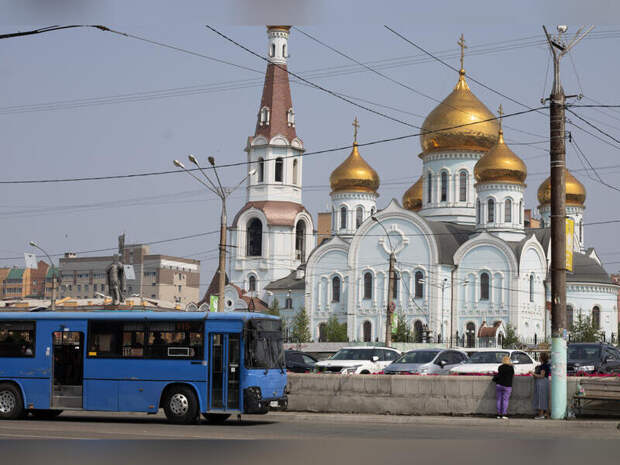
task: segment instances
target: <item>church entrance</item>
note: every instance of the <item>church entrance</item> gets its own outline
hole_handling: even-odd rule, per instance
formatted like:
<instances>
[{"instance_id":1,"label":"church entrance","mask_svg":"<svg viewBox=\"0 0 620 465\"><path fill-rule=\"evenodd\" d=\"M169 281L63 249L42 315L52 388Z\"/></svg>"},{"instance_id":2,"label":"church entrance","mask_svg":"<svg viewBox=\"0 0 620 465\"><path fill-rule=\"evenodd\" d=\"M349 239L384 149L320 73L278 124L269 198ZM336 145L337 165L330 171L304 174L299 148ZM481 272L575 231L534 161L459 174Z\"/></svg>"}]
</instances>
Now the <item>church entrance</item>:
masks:
<instances>
[{"instance_id":1,"label":"church entrance","mask_svg":"<svg viewBox=\"0 0 620 465\"><path fill-rule=\"evenodd\" d=\"M371 329L372 331L372 326L370 321L366 321L363 325L363 341L365 342L369 342L372 340Z\"/></svg>"}]
</instances>

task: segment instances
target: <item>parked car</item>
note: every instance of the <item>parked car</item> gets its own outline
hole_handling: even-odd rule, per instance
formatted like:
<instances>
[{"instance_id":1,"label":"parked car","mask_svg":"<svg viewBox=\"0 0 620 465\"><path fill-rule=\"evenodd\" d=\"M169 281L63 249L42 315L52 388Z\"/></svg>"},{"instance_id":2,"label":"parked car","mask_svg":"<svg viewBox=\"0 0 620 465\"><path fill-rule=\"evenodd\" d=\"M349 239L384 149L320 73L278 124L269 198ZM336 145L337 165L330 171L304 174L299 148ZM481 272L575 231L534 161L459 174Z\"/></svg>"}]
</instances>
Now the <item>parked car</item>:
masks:
<instances>
[{"instance_id":1,"label":"parked car","mask_svg":"<svg viewBox=\"0 0 620 465\"><path fill-rule=\"evenodd\" d=\"M298 373L305 373L313 370L317 360L310 355L301 351L291 350L284 351L286 367L287 371Z\"/></svg>"},{"instance_id":2,"label":"parked car","mask_svg":"<svg viewBox=\"0 0 620 465\"><path fill-rule=\"evenodd\" d=\"M418 349L407 352L384 369L384 374L448 374L449 370L462 363L468 359L467 354L461 350L433 348L434 349Z\"/></svg>"},{"instance_id":3,"label":"parked car","mask_svg":"<svg viewBox=\"0 0 620 465\"><path fill-rule=\"evenodd\" d=\"M392 362L400 357L401 352L394 349L382 347L364 347L349 347L341 348L338 352L328 359L316 363L315 368L320 371L332 373L351 374L370 374L377 373L381 371Z\"/></svg>"},{"instance_id":4,"label":"parked car","mask_svg":"<svg viewBox=\"0 0 620 465\"><path fill-rule=\"evenodd\" d=\"M469 360L458 366L450 369L450 374L487 373L496 373L502 362L504 356L509 355L511 359L516 374L526 374L533 370L538 364L529 355L524 352L519 350L501 349L478 349L471 352Z\"/></svg>"},{"instance_id":5,"label":"parked car","mask_svg":"<svg viewBox=\"0 0 620 465\"><path fill-rule=\"evenodd\" d=\"M567 368L567 374L572 375L580 373L620 373L620 350L612 345L605 343L568 343Z\"/></svg>"}]
</instances>

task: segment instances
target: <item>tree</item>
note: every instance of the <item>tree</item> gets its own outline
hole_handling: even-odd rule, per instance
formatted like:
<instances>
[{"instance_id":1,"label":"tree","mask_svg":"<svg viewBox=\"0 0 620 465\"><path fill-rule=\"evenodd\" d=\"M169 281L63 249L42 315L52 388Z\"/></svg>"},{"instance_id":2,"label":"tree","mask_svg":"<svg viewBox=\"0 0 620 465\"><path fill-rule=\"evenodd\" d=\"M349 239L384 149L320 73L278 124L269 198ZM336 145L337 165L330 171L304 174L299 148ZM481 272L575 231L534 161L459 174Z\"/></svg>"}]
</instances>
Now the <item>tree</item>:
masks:
<instances>
[{"instance_id":1,"label":"tree","mask_svg":"<svg viewBox=\"0 0 620 465\"><path fill-rule=\"evenodd\" d=\"M512 324L508 323L506 327L506 333L503 341L502 348L513 348L517 347L520 343L519 337L517 336L515 328Z\"/></svg>"},{"instance_id":2,"label":"tree","mask_svg":"<svg viewBox=\"0 0 620 465\"><path fill-rule=\"evenodd\" d=\"M308 315L304 307L302 307L296 314L294 318L292 323L292 327L291 342L298 343L303 343L310 342L311 340L310 323Z\"/></svg>"},{"instance_id":3,"label":"tree","mask_svg":"<svg viewBox=\"0 0 620 465\"><path fill-rule=\"evenodd\" d=\"M347 327L347 323L339 323L335 316L331 316L327 321L326 330L326 336L327 342L348 342Z\"/></svg>"},{"instance_id":4,"label":"tree","mask_svg":"<svg viewBox=\"0 0 620 465\"><path fill-rule=\"evenodd\" d=\"M283 338L285 337L287 331L286 330L286 321L285 319L281 317L278 299L276 298L275 297L271 305L266 312L268 314L275 316L280 317L281 321L281 326Z\"/></svg>"},{"instance_id":5,"label":"tree","mask_svg":"<svg viewBox=\"0 0 620 465\"><path fill-rule=\"evenodd\" d=\"M575 322L570 326L570 342L597 342L601 341L602 337L600 330L596 328L591 320L590 316L584 316L580 313L579 313Z\"/></svg>"},{"instance_id":6,"label":"tree","mask_svg":"<svg viewBox=\"0 0 620 465\"><path fill-rule=\"evenodd\" d=\"M395 332L392 336L392 342L408 342L412 339L411 330L408 325L406 321L405 316L402 312L397 313L397 318Z\"/></svg>"}]
</instances>

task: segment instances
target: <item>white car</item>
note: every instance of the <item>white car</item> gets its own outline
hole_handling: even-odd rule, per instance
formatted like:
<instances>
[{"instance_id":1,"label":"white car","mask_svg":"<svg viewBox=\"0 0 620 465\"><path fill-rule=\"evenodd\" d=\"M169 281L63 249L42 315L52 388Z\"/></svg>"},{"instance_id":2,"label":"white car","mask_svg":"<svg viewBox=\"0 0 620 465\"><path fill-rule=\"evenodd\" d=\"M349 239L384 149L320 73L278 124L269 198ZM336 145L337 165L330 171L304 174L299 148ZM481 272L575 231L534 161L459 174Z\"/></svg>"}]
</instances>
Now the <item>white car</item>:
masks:
<instances>
[{"instance_id":1,"label":"white car","mask_svg":"<svg viewBox=\"0 0 620 465\"><path fill-rule=\"evenodd\" d=\"M504 356L509 355L514 368L515 374L526 374L534 370L538 363L533 360L529 355L522 351L507 349L495 349L479 349L468 351L470 358L462 364L450 370L450 374L466 374L470 373L481 374L479 373L490 374L497 373L498 368L501 364Z\"/></svg>"},{"instance_id":2,"label":"white car","mask_svg":"<svg viewBox=\"0 0 620 465\"><path fill-rule=\"evenodd\" d=\"M372 347L362 346L360 347L346 347L342 348L335 354L327 360L320 361L315 364L315 369L319 371L324 372L347 374L370 374L377 373L381 371L399 357L402 353L394 349L383 347Z\"/></svg>"}]
</instances>

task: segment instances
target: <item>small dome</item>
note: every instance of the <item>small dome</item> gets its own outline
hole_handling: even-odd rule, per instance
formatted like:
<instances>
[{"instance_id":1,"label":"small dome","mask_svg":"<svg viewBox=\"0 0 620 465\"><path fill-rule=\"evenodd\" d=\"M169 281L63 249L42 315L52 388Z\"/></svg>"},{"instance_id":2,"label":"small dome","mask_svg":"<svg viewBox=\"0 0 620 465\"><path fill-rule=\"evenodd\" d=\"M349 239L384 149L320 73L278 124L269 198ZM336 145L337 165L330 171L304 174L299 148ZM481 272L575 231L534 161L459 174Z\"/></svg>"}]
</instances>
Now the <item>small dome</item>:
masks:
<instances>
[{"instance_id":1,"label":"small dome","mask_svg":"<svg viewBox=\"0 0 620 465\"><path fill-rule=\"evenodd\" d=\"M351 153L348 158L333 171L330 177L330 183L332 192L363 192L376 193L380 183L379 177L375 170L360 156L358 149L358 144L355 142Z\"/></svg>"},{"instance_id":2,"label":"small dome","mask_svg":"<svg viewBox=\"0 0 620 465\"><path fill-rule=\"evenodd\" d=\"M458 83L452 92L437 106L432 110L423 123L420 140L423 152L428 152L443 149L469 149L485 151L494 146L498 139L498 124L494 116L489 110L470 90L465 78L465 70L461 69ZM453 128L443 130L443 128Z\"/></svg>"},{"instance_id":3,"label":"small dome","mask_svg":"<svg viewBox=\"0 0 620 465\"><path fill-rule=\"evenodd\" d=\"M480 183L491 182L498 182L524 185L527 174L527 169L525 163L504 143L503 132L500 125L498 143L489 151L484 155L480 159L476 164L474 170L474 174L476 181Z\"/></svg>"},{"instance_id":4,"label":"small dome","mask_svg":"<svg viewBox=\"0 0 620 465\"><path fill-rule=\"evenodd\" d=\"M423 177L421 176L404 194L402 199L402 203L404 208L415 212L419 211L422 207L423 191Z\"/></svg>"},{"instance_id":5,"label":"small dome","mask_svg":"<svg viewBox=\"0 0 620 465\"><path fill-rule=\"evenodd\" d=\"M586 196L586 190L582 183L578 180L565 168L566 200L566 206L573 206L584 207ZM551 179L549 176L539 187L537 196L540 206L550 204L551 200Z\"/></svg>"}]
</instances>

